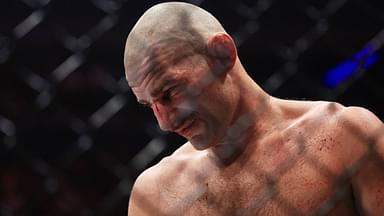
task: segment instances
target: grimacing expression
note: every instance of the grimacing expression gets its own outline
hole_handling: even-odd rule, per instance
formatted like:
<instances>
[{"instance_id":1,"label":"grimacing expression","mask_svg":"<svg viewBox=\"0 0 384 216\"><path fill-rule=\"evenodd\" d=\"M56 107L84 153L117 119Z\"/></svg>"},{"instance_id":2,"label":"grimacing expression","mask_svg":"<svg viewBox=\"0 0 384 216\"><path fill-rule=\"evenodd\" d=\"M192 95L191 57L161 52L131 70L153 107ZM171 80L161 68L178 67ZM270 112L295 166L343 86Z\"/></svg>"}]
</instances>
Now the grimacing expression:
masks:
<instances>
[{"instance_id":1,"label":"grimacing expression","mask_svg":"<svg viewBox=\"0 0 384 216\"><path fill-rule=\"evenodd\" d=\"M141 74L130 75L127 71L127 79L129 83L135 83L132 89L137 98L138 102L146 106L151 107L158 122L161 129L167 131L173 131L187 138L196 149L206 149L219 140L225 132L226 127L223 123L227 117L225 112L228 105L228 99L226 95L222 81L215 79L207 62L207 57L203 54L193 52L193 48L184 45L173 47L171 52L169 48L161 49L154 49L149 56L144 57L138 65L142 66L134 71ZM129 64L125 68L129 71ZM130 79L135 77L137 80Z\"/></svg>"}]
</instances>

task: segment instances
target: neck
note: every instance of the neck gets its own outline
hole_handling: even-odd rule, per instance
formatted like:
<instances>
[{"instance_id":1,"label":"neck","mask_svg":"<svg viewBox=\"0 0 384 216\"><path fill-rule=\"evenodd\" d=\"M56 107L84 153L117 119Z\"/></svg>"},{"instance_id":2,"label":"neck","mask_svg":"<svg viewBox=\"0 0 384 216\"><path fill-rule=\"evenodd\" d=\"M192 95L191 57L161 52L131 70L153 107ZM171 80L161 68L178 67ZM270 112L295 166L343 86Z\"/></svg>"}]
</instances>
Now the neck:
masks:
<instances>
[{"instance_id":1,"label":"neck","mask_svg":"<svg viewBox=\"0 0 384 216\"><path fill-rule=\"evenodd\" d=\"M271 115L275 112L271 103L271 96L266 93L247 75L237 78L241 84L239 87L238 101L237 106L233 120L225 135L219 143L218 143L209 150L213 159L223 166L226 166L232 163L248 149L249 145L251 145L265 133L265 128L268 128L267 124L270 123L274 115Z\"/></svg>"}]
</instances>

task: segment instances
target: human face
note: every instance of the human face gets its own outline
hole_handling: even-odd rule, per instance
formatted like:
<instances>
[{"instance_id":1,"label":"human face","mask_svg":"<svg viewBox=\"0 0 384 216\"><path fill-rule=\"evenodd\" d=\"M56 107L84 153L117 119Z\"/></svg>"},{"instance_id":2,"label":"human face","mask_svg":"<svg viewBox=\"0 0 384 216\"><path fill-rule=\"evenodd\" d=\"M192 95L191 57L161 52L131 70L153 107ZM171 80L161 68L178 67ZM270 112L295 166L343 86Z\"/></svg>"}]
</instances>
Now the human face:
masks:
<instances>
[{"instance_id":1,"label":"human face","mask_svg":"<svg viewBox=\"0 0 384 216\"><path fill-rule=\"evenodd\" d=\"M229 125L231 116L231 99L223 80L214 77L208 64L206 56L187 51L189 47L183 47L182 51L176 48L171 52L164 51L147 58L143 58L142 67L136 72L145 73L139 77L144 77L132 89L139 102L152 109L161 129L178 133L188 139L195 148L201 150L209 147L220 141ZM183 52L190 53L182 58L173 55ZM147 68L158 68L153 71L148 71ZM156 67L148 66L148 64L156 64ZM128 82L132 81L129 75L127 77Z\"/></svg>"}]
</instances>

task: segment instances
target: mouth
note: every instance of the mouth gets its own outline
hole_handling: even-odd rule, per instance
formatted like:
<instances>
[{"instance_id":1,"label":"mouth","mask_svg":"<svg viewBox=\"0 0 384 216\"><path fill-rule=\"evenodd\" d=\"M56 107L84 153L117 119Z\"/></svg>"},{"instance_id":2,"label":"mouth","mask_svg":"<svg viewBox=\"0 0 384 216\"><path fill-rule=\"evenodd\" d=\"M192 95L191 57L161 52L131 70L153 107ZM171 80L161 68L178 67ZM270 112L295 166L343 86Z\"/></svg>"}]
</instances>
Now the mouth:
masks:
<instances>
[{"instance_id":1,"label":"mouth","mask_svg":"<svg viewBox=\"0 0 384 216\"><path fill-rule=\"evenodd\" d=\"M187 138L190 138L192 136L192 132L193 132L192 128L195 122L195 118L193 117L188 117L178 128L174 130L177 133Z\"/></svg>"}]
</instances>

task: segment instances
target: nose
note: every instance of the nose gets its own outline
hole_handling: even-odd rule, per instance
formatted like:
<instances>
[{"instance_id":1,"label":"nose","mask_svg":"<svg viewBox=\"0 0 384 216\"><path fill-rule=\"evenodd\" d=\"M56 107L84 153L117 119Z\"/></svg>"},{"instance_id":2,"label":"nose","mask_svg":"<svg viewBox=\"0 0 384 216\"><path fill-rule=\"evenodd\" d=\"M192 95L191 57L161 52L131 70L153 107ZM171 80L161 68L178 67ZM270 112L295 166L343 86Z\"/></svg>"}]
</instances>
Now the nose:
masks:
<instances>
[{"instance_id":1,"label":"nose","mask_svg":"<svg viewBox=\"0 0 384 216\"><path fill-rule=\"evenodd\" d=\"M159 125L160 129L164 131L168 131L171 130L171 123L172 125L171 118L172 112L173 112L171 107L164 105L158 102L154 102L152 105L152 109L157 120Z\"/></svg>"}]
</instances>

